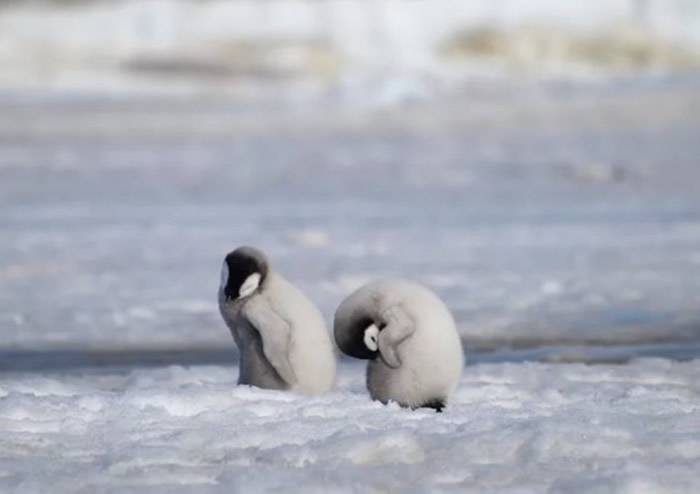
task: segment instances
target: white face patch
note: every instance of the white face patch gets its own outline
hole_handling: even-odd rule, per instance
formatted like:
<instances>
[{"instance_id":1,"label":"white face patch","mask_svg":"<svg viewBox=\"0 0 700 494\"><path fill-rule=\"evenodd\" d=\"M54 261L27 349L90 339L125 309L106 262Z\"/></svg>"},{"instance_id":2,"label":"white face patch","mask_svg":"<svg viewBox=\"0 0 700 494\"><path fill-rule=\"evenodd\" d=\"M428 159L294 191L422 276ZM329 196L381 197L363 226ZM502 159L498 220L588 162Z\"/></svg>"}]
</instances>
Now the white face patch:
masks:
<instances>
[{"instance_id":1,"label":"white face patch","mask_svg":"<svg viewBox=\"0 0 700 494\"><path fill-rule=\"evenodd\" d=\"M378 339L379 329L373 324L365 328L364 337L364 343L369 350L374 351L378 351Z\"/></svg>"},{"instance_id":2,"label":"white face patch","mask_svg":"<svg viewBox=\"0 0 700 494\"><path fill-rule=\"evenodd\" d=\"M249 275L241 286L239 290L239 297L245 297L252 294L258 287L260 283L261 275L258 273L254 273Z\"/></svg>"},{"instance_id":3,"label":"white face patch","mask_svg":"<svg viewBox=\"0 0 700 494\"><path fill-rule=\"evenodd\" d=\"M228 283L229 271L228 265L226 261L224 261L221 269L220 278L220 286L222 290L225 289Z\"/></svg>"}]
</instances>

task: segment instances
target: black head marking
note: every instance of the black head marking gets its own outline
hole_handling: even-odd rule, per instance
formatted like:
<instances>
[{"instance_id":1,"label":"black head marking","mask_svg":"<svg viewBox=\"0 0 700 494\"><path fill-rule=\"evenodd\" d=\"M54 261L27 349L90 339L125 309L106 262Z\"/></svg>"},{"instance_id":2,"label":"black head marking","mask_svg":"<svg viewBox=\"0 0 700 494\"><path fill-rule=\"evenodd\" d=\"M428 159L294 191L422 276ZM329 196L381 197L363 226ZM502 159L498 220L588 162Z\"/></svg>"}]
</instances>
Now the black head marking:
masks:
<instances>
[{"instance_id":1,"label":"black head marking","mask_svg":"<svg viewBox=\"0 0 700 494\"><path fill-rule=\"evenodd\" d=\"M227 275L225 280L222 279L223 290L227 299L234 300L239 297L241 287L248 277L256 273L260 273L260 285L262 286L268 273L269 268L266 256L260 251L252 247L242 246L227 255L224 262L226 266L221 269L227 269Z\"/></svg>"}]
</instances>

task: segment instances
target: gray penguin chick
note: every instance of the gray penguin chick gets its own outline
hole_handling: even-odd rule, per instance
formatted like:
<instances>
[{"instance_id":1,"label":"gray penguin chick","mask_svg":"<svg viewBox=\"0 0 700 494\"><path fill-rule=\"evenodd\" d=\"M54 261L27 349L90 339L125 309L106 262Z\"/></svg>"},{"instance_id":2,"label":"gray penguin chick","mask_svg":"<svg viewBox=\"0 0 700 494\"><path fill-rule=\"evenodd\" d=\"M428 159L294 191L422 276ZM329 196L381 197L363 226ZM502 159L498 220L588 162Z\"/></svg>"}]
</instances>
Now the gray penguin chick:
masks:
<instances>
[{"instance_id":1,"label":"gray penguin chick","mask_svg":"<svg viewBox=\"0 0 700 494\"><path fill-rule=\"evenodd\" d=\"M441 412L458 385L464 361L462 346L451 314L445 305L433 292L422 286L406 280L378 280L362 286L346 298L336 310L334 322L334 334L337 345L342 352L356 358L369 360L367 368L366 383L371 397L384 403L392 401L409 408L432 408Z\"/></svg>"},{"instance_id":2,"label":"gray penguin chick","mask_svg":"<svg viewBox=\"0 0 700 494\"><path fill-rule=\"evenodd\" d=\"M289 282L270 268L267 258L260 250L245 246L237 249L227 255L223 263L218 298L220 312L231 332L240 354L240 371L238 383L267 389L286 390L308 394L320 394L331 390L335 384L336 361L330 338L321 314L314 304Z\"/></svg>"}]
</instances>

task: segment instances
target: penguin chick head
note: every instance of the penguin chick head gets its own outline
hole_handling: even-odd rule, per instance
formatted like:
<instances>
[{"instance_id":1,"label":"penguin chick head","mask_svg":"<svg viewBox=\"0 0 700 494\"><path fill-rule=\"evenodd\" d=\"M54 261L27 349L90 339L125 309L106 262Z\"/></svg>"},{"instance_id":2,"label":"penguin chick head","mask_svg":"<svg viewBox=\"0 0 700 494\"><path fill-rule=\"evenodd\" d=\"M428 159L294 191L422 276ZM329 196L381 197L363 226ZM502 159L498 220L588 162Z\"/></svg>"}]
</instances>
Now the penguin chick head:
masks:
<instances>
[{"instance_id":1,"label":"penguin chick head","mask_svg":"<svg viewBox=\"0 0 700 494\"><path fill-rule=\"evenodd\" d=\"M350 356L361 359L372 360L379 356L379 335L384 325L368 317L358 317L350 321L348 326L344 326L341 331L336 332L336 341L341 351Z\"/></svg>"},{"instance_id":2,"label":"penguin chick head","mask_svg":"<svg viewBox=\"0 0 700 494\"><path fill-rule=\"evenodd\" d=\"M244 246L237 249L228 254L223 263L221 273L221 289L227 301L234 301L245 298L255 293L263 283L268 273L268 264L266 256L260 251L252 247L248 247Z\"/></svg>"}]
</instances>

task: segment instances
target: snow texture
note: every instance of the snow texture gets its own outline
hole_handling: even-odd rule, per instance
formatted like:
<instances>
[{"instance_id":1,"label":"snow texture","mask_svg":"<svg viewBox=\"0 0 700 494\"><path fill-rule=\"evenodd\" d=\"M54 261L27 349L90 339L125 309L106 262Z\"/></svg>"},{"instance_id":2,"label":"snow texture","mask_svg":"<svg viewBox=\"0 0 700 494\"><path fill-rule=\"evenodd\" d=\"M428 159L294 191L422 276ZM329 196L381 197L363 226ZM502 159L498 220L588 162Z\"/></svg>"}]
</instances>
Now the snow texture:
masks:
<instances>
[{"instance_id":1,"label":"snow texture","mask_svg":"<svg viewBox=\"0 0 700 494\"><path fill-rule=\"evenodd\" d=\"M467 367L455 398L445 412L411 411L370 401L364 388L362 365L343 364L338 391L314 398L235 385L235 374L230 367L206 366L187 369L177 366L99 375L81 372L58 376L34 374L0 375L0 489L4 492L288 492L655 492L695 492L699 481L700 441L700 361L681 363L653 359L636 361L624 366L589 366L581 364L485 364Z\"/></svg>"}]
</instances>

